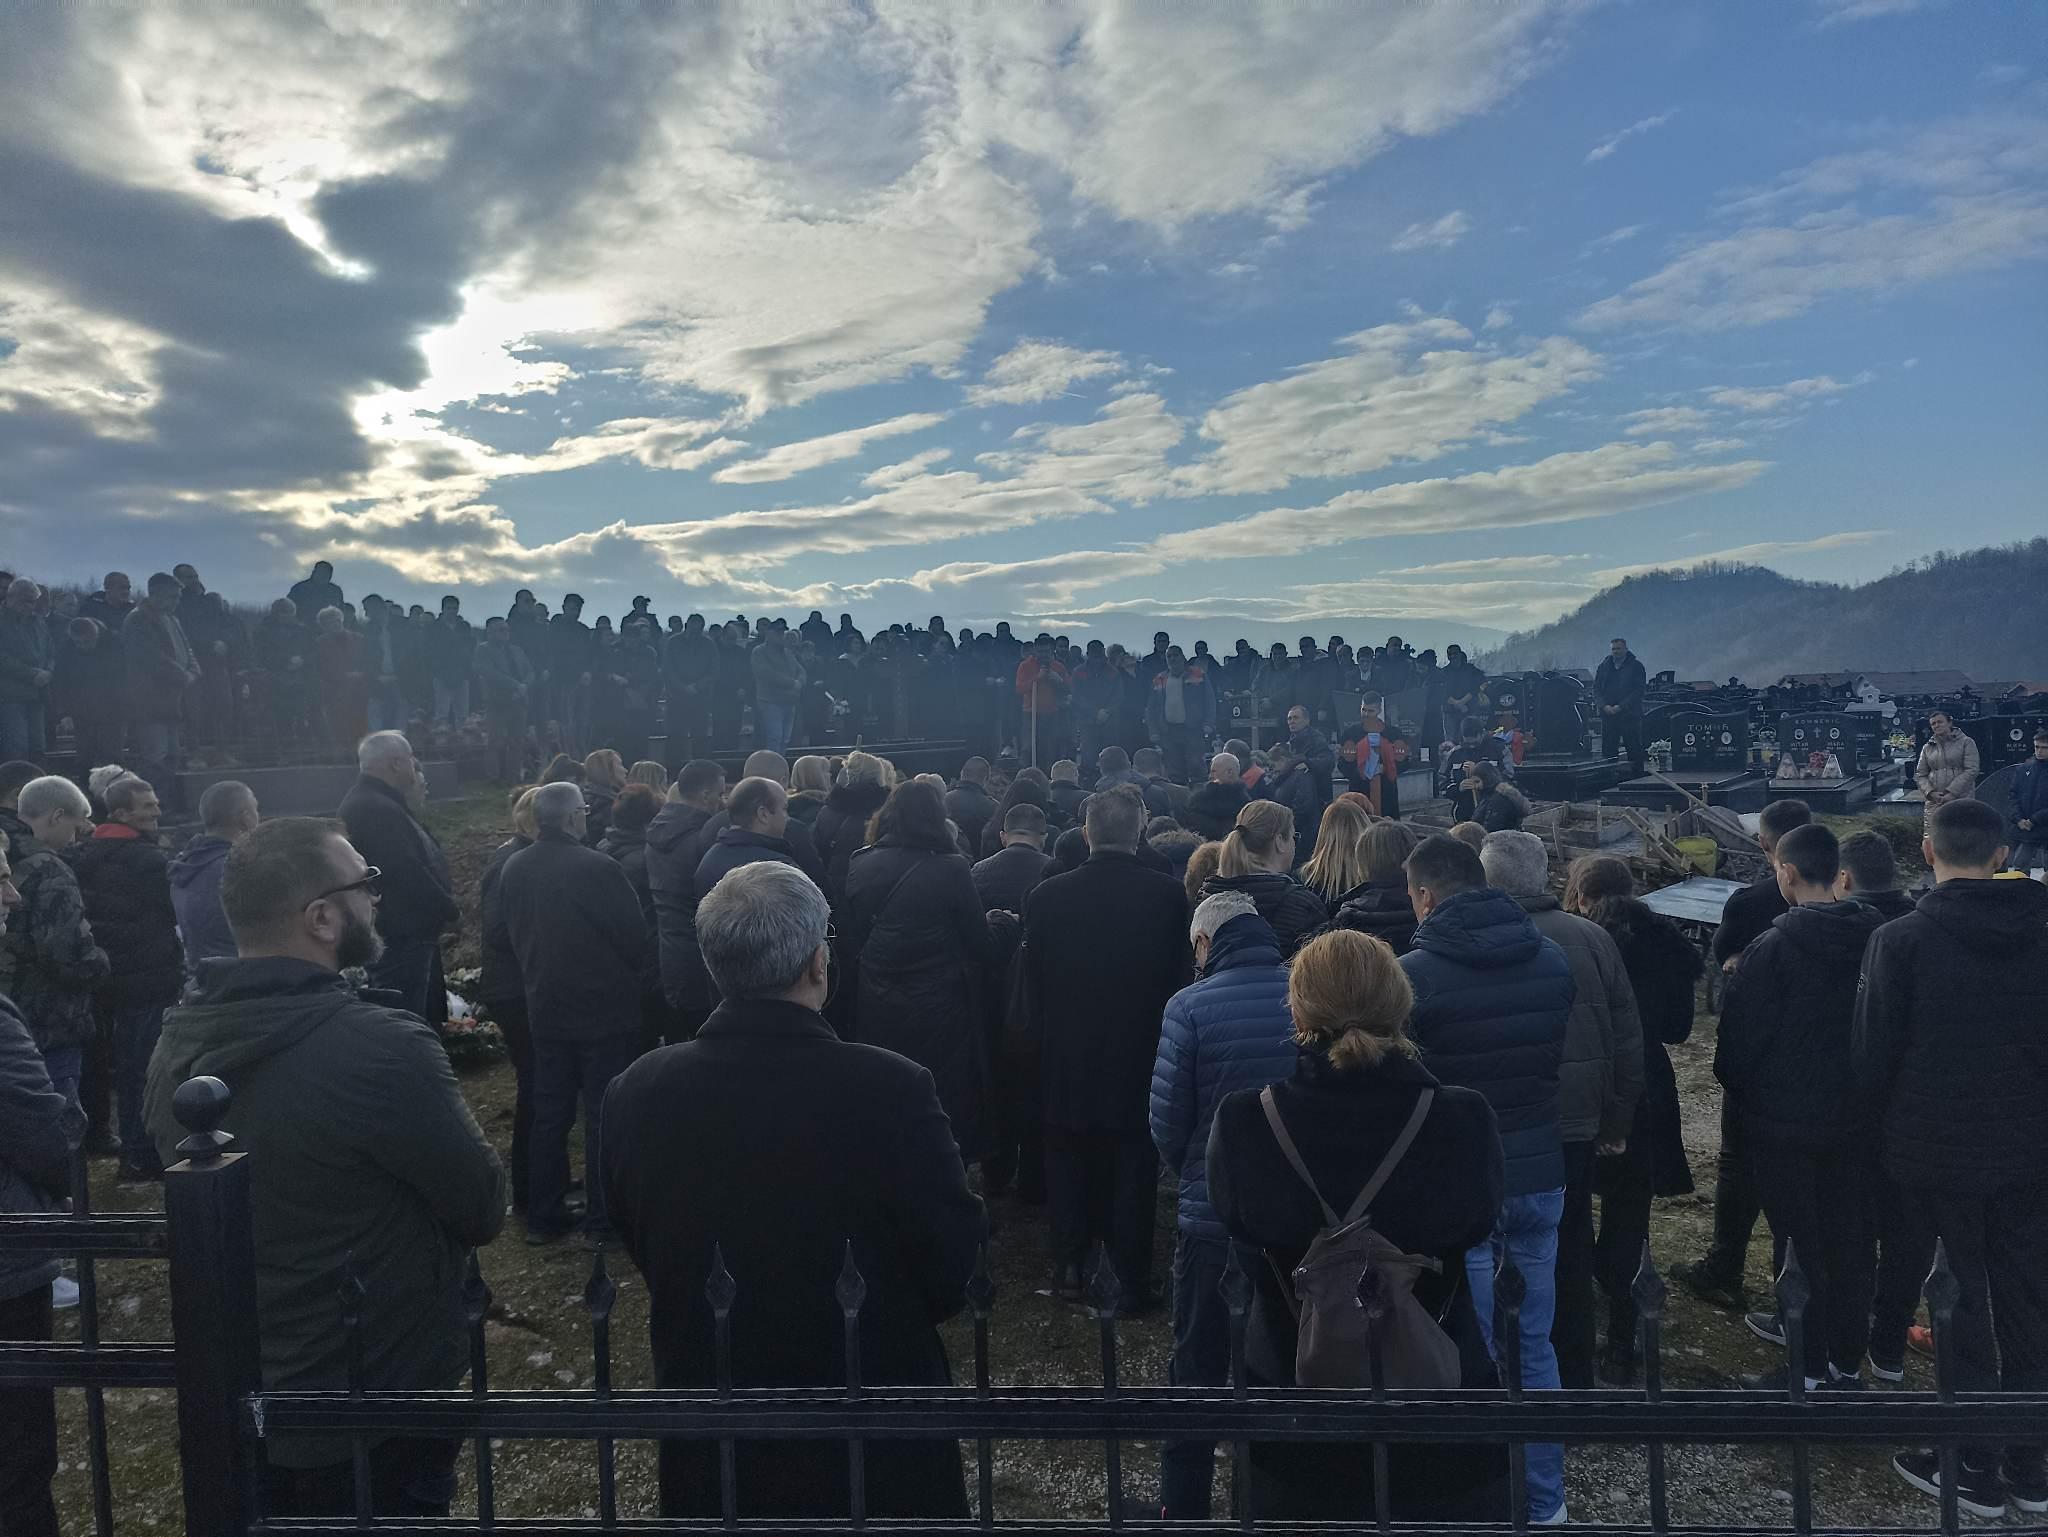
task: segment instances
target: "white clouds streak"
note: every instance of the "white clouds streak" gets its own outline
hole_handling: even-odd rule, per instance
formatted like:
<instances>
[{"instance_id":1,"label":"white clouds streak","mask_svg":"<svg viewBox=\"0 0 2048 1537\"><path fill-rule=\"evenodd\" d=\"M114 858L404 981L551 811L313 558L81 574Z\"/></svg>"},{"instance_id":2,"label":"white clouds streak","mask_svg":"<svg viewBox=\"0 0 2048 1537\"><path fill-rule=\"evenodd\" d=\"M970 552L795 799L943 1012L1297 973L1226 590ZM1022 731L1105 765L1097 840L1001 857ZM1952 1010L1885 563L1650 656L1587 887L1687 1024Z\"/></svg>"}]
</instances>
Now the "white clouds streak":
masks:
<instances>
[{"instance_id":1,"label":"white clouds streak","mask_svg":"<svg viewBox=\"0 0 2048 1537\"><path fill-rule=\"evenodd\" d=\"M780 445L758 458L731 464L716 472L712 478L720 483L751 484L784 480L831 463L857 457L871 442L926 430L946 420L946 413L910 413L871 425Z\"/></svg>"},{"instance_id":2,"label":"white clouds streak","mask_svg":"<svg viewBox=\"0 0 2048 1537\"><path fill-rule=\"evenodd\" d=\"M1080 349L1041 340L1027 340L1017 344L989 365L981 384L969 388L964 395L969 406L1036 403L1063 395L1078 381L1120 374L1125 367L1122 357L1113 351Z\"/></svg>"},{"instance_id":3,"label":"white clouds streak","mask_svg":"<svg viewBox=\"0 0 2048 1537\"><path fill-rule=\"evenodd\" d=\"M1641 119L1614 134L1593 147L1585 156L1585 163L1592 164L1608 159L1629 139L1650 132L1671 120L1677 113L1677 108L1663 113Z\"/></svg>"},{"instance_id":4,"label":"white clouds streak","mask_svg":"<svg viewBox=\"0 0 2048 1537\"><path fill-rule=\"evenodd\" d=\"M1454 210L1434 221L1411 223L1388 245L1391 252L1409 252L1423 250L1448 250L1457 244L1472 228L1472 219L1462 210Z\"/></svg>"}]
</instances>

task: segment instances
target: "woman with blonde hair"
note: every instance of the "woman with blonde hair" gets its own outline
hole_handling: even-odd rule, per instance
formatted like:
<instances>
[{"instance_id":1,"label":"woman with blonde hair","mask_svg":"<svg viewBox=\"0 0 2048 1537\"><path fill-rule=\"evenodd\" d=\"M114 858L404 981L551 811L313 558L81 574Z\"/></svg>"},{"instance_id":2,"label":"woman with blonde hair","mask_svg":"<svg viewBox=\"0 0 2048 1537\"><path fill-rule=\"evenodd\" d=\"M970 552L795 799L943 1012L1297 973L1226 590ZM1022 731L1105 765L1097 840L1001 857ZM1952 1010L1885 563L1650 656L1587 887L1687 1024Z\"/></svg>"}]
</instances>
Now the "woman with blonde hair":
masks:
<instances>
[{"instance_id":1,"label":"woman with blonde hair","mask_svg":"<svg viewBox=\"0 0 2048 1537\"><path fill-rule=\"evenodd\" d=\"M837 783L813 821L814 842L825 867L825 894L836 906L843 896L848 866L854 851L866 845L868 824L888 799L894 772L886 760L857 749L846 756Z\"/></svg>"},{"instance_id":2,"label":"woman with blonde hair","mask_svg":"<svg viewBox=\"0 0 2048 1537\"><path fill-rule=\"evenodd\" d=\"M1383 818L1369 825L1360 841L1360 858L1365 878L1333 915L1331 927L1363 933L1384 941L1398 956L1410 950L1418 926L1408 888L1404 862L1420 840L1420 834L1409 824Z\"/></svg>"},{"instance_id":3,"label":"woman with blonde hair","mask_svg":"<svg viewBox=\"0 0 2048 1537\"><path fill-rule=\"evenodd\" d=\"M658 795L665 794L669 784L669 778L665 766L656 760L641 760L633 764L627 775L628 782L646 785L654 789Z\"/></svg>"},{"instance_id":4,"label":"woman with blonde hair","mask_svg":"<svg viewBox=\"0 0 2048 1537\"><path fill-rule=\"evenodd\" d=\"M1204 886L1216 874L1223 846L1220 841L1209 841L1201 844L1190 854L1183 881L1191 912L1201 901Z\"/></svg>"},{"instance_id":5,"label":"woman with blonde hair","mask_svg":"<svg viewBox=\"0 0 2048 1537\"><path fill-rule=\"evenodd\" d=\"M585 798L587 817L586 845L595 848L601 840L609 824L613 803L628 780L625 765L618 751L608 748L593 750L583 761Z\"/></svg>"},{"instance_id":6,"label":"woman with blonde hair","mask_svg":"<svg viewBox=\"0 0 2048 1537\"><path fill-rule=\"evenodd\" d=\"M1350 897L1366 880L1362 855L1362 839L1372 820L1370 813L1346 797L1331 802L1323 811L1315 843L1315 852L1302 871L1302 880L1334 909Z\"/></svg>"},{"instance_id":7,"label":"woman with blonde hair","mask_svg":"<svg viewBox=\"0 0 2048 1537\"><path fill-rule=\"evenodd\" d=\"M1270 800L1252 800L1239 813L1235 827L1222 843L1217 871L1200 889L1203 898L1234 889L1252 897L1259 911L1280 940L1283 959L1293 954L1330 916L1322 898L1291 874L1296 845L1296 817L1287 807Z\"/></svg>"},{"instance_id":8,"label":"woman with blonde hair","mask_svg":"<svg viewBox=\"0 0 2048 1537\"><path fill-rule=\"evenodd\" d=\"M481 923L483 935L478 997L488 1016L499 1027L515 1072L515 1099L509 1169L513 1207L522 1214L526 1210L528 1177L527 1144L532 1118L532 1056L525 991L519 963L502 926L498 924L498 893L504 866L513 855L533 844L538 834L533 808L538 786L516 786L507 795L513 834L493 852L480 880Z\"/></svg>"},{"instance_id":9,"label":"woman with blonde hair","mask_svg":"<svg viewBox=\"0 0 2048 1537\"><path fill-rule=\"evenodd\" d=\"M788 810L791 820L814 826L832 790L832 775L829 760L817 754L798 757L791 770Z\"/></svg>"},{"instance_id":10,"label":"woman with blonde hair","mask_svg":"<svg viewBox=\"0 0 2048 1537\"><path fill-rule=\"evenodd\" d=\"M1401 1250L1436 1262L1416 1282L1414 1295L1458 1345L1464 1388L1497 1385L1465 1278L1464 1251L1488 1243L1503 1198L1503 1159L1493 1111L1477 1091L1439 1084L1420 1060L1407 1029L1413 994L1402 968L1386 944L1361 934L1337 930L1314 939L1294 958L1288 998L1299 1055L1293 1075L1264 1089L1233 1092L1218 1105L1207 1153L1208 1200L1234 1240L1263 1249L1269 1262L1249 1269L1255 1292L1246 1345L1247 1375L1256 1386L1294 1387L1298 1325L1286 1283L1316 1236L1350 1207L1412 1125L1413 1141L1388 1172L1370 1210L1373 1229ZM1389 1447L1387 1495L1393 1520L1497 1523L1509 1518L1508 1458L1503 1446L1406 1444ZM1375 1510L1373 1460L1359 1444L1254 1443L1251 1511L1265 1520L1364 1520Z\"/></svg>"}]
</instances>

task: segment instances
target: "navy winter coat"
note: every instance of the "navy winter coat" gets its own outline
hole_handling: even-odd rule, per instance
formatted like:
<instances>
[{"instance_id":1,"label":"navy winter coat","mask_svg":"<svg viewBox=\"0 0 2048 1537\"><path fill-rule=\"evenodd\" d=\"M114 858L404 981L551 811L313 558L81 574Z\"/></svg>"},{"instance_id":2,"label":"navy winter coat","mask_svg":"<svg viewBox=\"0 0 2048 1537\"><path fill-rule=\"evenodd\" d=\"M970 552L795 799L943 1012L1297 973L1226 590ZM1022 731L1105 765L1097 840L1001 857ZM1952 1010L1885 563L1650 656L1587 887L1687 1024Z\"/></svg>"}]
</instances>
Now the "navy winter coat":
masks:
<instances>
[{"instance_id":1,"label":"navy winter coat","mask_svg":"<svg viewBox=\"0 0 2048 1537\"><path fill-rule=\"evenodd\" d=\"M1480 1090L1495 1110L1505 1161L1507 1196L1562 1190L1565 1180L1559 1101L1559 1082L1567 1023L1576 988L1564 951L1541 935L1513 897L1498 889L1480 888L1457 893L1434 910L1417 930L1412 951L1400 958L1415 993L1410 1032L1422 1050L1424 1063L1441 1082Z\"/></svg>"},{"instance_id":2,"label":"navy winter coat","mask_svg":"<svg viewBox=\"0 0 2048 1537\"><path fill-rule=\"evenodd\" d=\"M1291 874L1259 871L1240 876L1213 876L1201 887L1200 900L1228 891L1240 891L1254 899L1260 917L1268 923L1278 938L1283 957L1291 958L1311 936L1327 925L1329 913L1320 895Z\"/></svg>"},{"instance_id":3,"label":"navy winter coat","mask_svg":"<svg viewBox=\"0 0 2048 1537\"><path fill-rule=\"evenodd\" d=\"M1262 918L1250 913L1229 920L1214 934L1204 975L1167 1002L1151 1079L1149 1128L1164 1164L1178 1172L1178 1226L1191 1235L1221 1239L1228 1233L1209 1203L1206 1152L1215 1107L1224 1096L1240 1089L1255 1089L1292 1076L1297 1052L1287 999L1288 977L1274 932Z\"/></svg>"}]
</instances>

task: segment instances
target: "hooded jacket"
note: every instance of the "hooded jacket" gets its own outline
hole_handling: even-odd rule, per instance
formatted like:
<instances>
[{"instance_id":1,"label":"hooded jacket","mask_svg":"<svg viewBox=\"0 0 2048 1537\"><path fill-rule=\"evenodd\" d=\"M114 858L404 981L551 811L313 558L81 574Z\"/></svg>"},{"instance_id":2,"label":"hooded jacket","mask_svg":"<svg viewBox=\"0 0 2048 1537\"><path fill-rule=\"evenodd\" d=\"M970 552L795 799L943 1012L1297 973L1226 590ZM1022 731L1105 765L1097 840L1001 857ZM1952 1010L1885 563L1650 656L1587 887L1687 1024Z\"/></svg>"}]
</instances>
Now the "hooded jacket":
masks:
<instances>
[{"instance_id":1,"label":"hooded jacket","mask_svg":"<svg viewBox=\"0 0 2048 1537\"><path fill-rule=\"evenodd\" d=\"M69 1188L69 1156L84 1134L87 1119L76 1101L58 1094L52 1087L44 1061L20 1012L6 996L0 993L0 1214L37 1215L61 1211ZM40 1251L0 1250L0 1302L49 1284L59 1272L56 1257Z\"/></svg>"},{"instance_id":2,"label":"hooded jacket","mask_svg":"<svg viewBox=\"0 0 2048 1537\"><path fill-rule=\"evenodd\" d=\"M451 1389L468 1368L462 1283L466 1251L493 1238L503 1224L507 1191L504 1171L469 1111L436 1035L386 994L355 995L334 971L291 957L206 961L192 1002L169 1010L149 1069L144 1110L159 1155L170 1165L183 1132L171 1112L172 1093L191 1076L219 1076L234 1095L223 1125L249 1154L263 1383L269 1389L341 1389L347 1385L348 1338L339 1326L336 1293L349 1255L365 1290L361 1329L365 1385L372 1390ZM269 1442L269 1460L286 1467L319 1467L348 1459L347 1438L292 1438Z\"/></svg>"},{"instance_id":3,"label":"hooded jacket","mask_svg":"<svg viewBox=\"0 0 2048 1537\"><path fill-rule=\"evenodd\" d=\"M1558 945L1544 938L1511 895L1489 887L1457 892L1433 910L1417 930L1413 949L1400 958L1416 996L1409 1026L1427 1067L1440 1081L1480 1090L1496 1113L1505 1161L1507 1195L1527 1195L1563 1189L1565 1177L1560 1111L1560 1078L1568 1020L1576 990L1568 959Z\"/></svg>"},{"instance_id":4,"label":"hooded jacket","mask_svg":"<svg viewBox=\"0 0 2048 1537\"><path fill-rule=\"evenodd\" d=\"M1869 941L1856 1002L1852 1051L1859 1100L1877 1120L1885 1169L1903 1186L1981 1193L2048 1179L2048 954L2048 888L2033 880L1945 880L1922 898L1913 912L1880 926Z\"/></svg>"},{"instance_id":5,"label":"hooded jacket","mask_svg":"<svg viewBox=\"0 0 2048 1537\"><path fill-rule=\"evenodd\" d=\"M1875 908L1853 901L1794 907L1774 920L1771 930L1749 945L1724 994L1714 1062L1715 1074L1733 1098L1738 1116L1756 1136L1775 1142L1809 1146L1838 1145L1865 1130L1852 1105L1850 1043L1857 988L1866 942L1885 919Z\"/></svg>"},{"instance_id":6,"label":"hooded jacket","mask_svg":"<svg viewBox=\"0 0 2048 1537\"><path fill-rule=\"evenodd\" d=\"M38 1047L44 1051L83 1044L95 1034L93 992L110 975L110 963L85 914L81 891L74 871L58 853L32 835L13 837L9 860L22 901L7 917L4 941L0 941L0 992L9 996L25 1016Z\"/></svg>"},{"instance_id":7,"label":"hooded jacket","mask_svg":"<svg viewBox=\"0 0 2048 1537\"><path fill-rule=\"evenodd\" d=\"M195 978L201 961L235 957L239 951L225 916L220 894L226 859L234 846L229 840L202 832L169 862L171 901L183 950L187 979Z\"/></svg>"},{"instance_id":8,"label":"hooded jacket","mask_svg":"<svg viewBox=\"0 0 2048 1537\"><path fill-rule=\"evenodd\" d=\"M1642 1029L1632 986L1615 941L1595 922L1563 911L1556 897L1548 895L1514 897L1540 933L1563 949L1571 968L1575 991L1568 1022L1560 1080L1560 1125L1565 1143L1619 1142L1628 1136L1644 1086Z\"/></svg>"},{"instance_id":9,"label":"hooded jacket","mask_svg":"<svg viewBox=\"0 0 2048 1537\"><path fill-rule=\"evenodd\" d=\"M1178 1226L1195 1236L1222 1239L1229 1235L1209 1203L1206 1155L1215 1108L1225 1095L1283 1080L1293 1073L1297 1053L1288 1003L1288 976L1273 929L1254 913L1229 919L1215 932L1201 977L1167 1001L1151 1077L1149 1125L1163 1164L1178 1174Z\"/></svg>"},{"instance_id":10,"label":"hooded jacket","mask_svg":"<svg viewBox=\"0 0 2048 1537\"><path fill-rule=\"evenodd\" d=\"M95 937L108 956L111 973L98 990L100 1000L117 1008L167 1005L176 1001L183 983L185 967L172 900L168 859L156 841L122 824L112 821L99 824L90 838L73 846L68 854Z\"/></svg>"},{"instance_id":11,"label":"hooded jacket","mask_svg":"<svg viewBox=\"0 0 2048 1537\"><path fill-rule=\"evenodd\" d=\"M1330 926L1363 933L1382 940L1399 956L1411 949L1418 925L1404 874L1386 880L1366 883L1349 894L1333 915Z\"/></svg>"},{"instance_id":12,"label":"hooded jacket","mask_svg":"<svg viewBox=\"0 0 2048 1537\"><path fill-rule=\"evenodd\" d=\"M1278 939L1283 958L1289 958L1328 921L1328 911L1321 897L1293 875L1262 871L1239 876L1211 876L1199 891L1202 900L1223 892L1240 891L1252 897L1261 918L1270 926Z\"/></svg>"},{"instance_id":13,"label":"hooded jacket","mask_svg":"<svg viewBox=\"0 0 2048 1537\"><path fill-rule=\"evenodd\" d=\"M648 826L646 841L646 872L655 912L659 972L664 996L672 1007L685 1010L709 1010L714 1002L710 980L697 945L695 923L697 901L695 876L707 842L703 830L716 814L678 801L666 804Z\"/></svg>"}]
</instances>

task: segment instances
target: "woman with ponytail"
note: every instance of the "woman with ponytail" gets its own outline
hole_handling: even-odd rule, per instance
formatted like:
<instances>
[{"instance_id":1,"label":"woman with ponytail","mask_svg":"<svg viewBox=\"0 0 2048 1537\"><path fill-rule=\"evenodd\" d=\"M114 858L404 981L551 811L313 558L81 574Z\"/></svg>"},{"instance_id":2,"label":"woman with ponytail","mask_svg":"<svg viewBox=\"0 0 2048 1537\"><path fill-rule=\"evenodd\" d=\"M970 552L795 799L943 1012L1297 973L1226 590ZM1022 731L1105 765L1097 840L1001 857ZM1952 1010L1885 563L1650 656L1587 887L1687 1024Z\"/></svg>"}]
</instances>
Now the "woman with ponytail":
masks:
<instances>
[{"instance_id":1,"label":"woman with ponytail","mask_svg":"<svg viewBox=\"0 0 2048 1537\"><path fill-rule=\"evenodd\" d=\"M1238 890L1252 898L1260 913L1280 940L1283 959L1290 956L1328 920L1328 910L1321 897L1291 874L1296 847L1295 819L1289 808L1268 800L1252 800L1239 812L1235 826L1222 844L1217 871L1201 888L1201 898Z\"/></svg>"},{"instance_id":2,"label":"woman with ponytail","mask_svg":"<svg viewBox=\"0 0 2048 1537\"><path fill-rule=\"evenodd\" d=\"M1205 1158L1209 1202L1234 1241L1263 1249L1267 1262L1248 1268L1256 1287L1246 1342L1247 1375L1254 1386L1295 1387L1297 1324L1285 1283L1327 1221L1324 1206L1343 1213L1379 1167L1428 1095L1414 1139L1372 1203L1371 1226L1400 1250L1436 1260L1438 1268L1420 1275L1414 1294L1458 1345L1464 1387L1497 1386L1465 1277L1464 1252L1488 1242L1503 1196L1503 1162L1493 1111L1477 1091L1439 1084L1420 1060L1407 1028L1414 995L1400 965L1387 945L1364 934L1335 930L1306 944L1290 968L1288 1002L1297 1054L1293 1074L1268 1088L1230 1093L1218 1107ZM1363 1445L1253 1443L1251 1513L1264 1520L1366 1520L1374 1511L1373 1459ZM1504 1446L1414 1444L1391 1447L1388 1457L1390 1515L1403 1521L1498 1522L1509 1518L1508 1461ZM1267 1115L1266 1093L1314 1188L1292 1166Z\"/></svg>"}]
</instances>

